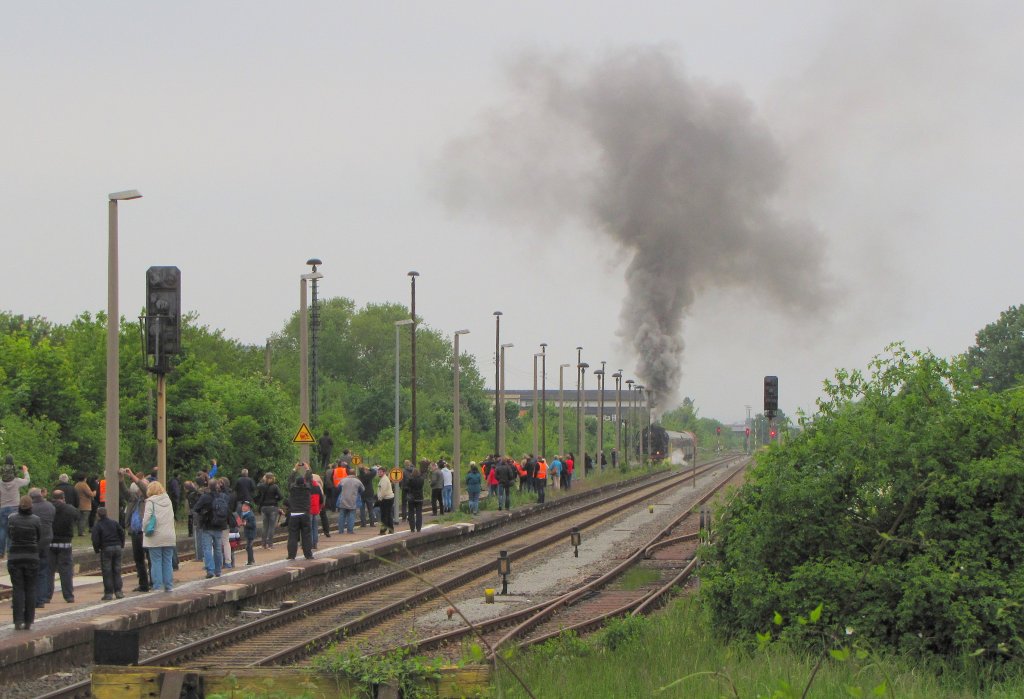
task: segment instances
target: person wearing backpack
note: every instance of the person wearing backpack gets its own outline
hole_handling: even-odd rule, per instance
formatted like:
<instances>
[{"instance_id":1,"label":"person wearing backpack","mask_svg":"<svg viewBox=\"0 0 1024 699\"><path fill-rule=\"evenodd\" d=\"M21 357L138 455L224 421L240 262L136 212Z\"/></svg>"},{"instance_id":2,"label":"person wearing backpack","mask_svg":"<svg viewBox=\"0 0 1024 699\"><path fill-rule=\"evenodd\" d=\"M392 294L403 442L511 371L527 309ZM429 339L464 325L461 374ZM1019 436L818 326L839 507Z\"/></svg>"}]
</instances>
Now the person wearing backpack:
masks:
<instances>
[{"instance_id":1,"label":"person wearing backpack","mask_svg":"<svg viewBox=\"0 0 1024 699\"><path fill-rule=\"evenodd\" d=\"M226 497L221 497L220 484L215 480L211 480L207 491L202 494L198 500L193 511L201 522L200 539L207 579L221 576L224 558L222 544L224 533L228 525L228 501Z\"/></svg>"}]
</instances>

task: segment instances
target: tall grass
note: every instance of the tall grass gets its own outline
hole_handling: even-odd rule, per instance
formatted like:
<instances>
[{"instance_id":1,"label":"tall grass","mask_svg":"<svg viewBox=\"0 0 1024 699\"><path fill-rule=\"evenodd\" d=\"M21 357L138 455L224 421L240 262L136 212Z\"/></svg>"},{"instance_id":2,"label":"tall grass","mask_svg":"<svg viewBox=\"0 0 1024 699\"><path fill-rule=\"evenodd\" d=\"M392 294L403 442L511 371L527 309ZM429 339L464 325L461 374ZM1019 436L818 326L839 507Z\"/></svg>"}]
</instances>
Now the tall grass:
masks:
<instances>
[{"instance_id":1,"label":"tall grass","mask_svg":"<svg viewBox=\"0 0 1024 699\"><path fill-rule=\"evenodd\" d=\"M676 600L665 612L646 620L618 622L602 633L584 640L562 637L514 658L512 662L536 696L570 699L653 697L703 699L773 697L800 697L817 659L793 652L778 643L757 651L752 645L726 644L713 636L705 613L693 599ZM1006 699L1024 696L1024 672L1019 671L1002 682L988 683L977 673L956 670L950 666L922 666L901 658L839 662L829 659L817 673L807 696L820 698L870 696L876 688L883 690L882 696L912 699ZM496 678L496 696L525 697L523 691L504 673Z\"/></svg>"}]
</instances>

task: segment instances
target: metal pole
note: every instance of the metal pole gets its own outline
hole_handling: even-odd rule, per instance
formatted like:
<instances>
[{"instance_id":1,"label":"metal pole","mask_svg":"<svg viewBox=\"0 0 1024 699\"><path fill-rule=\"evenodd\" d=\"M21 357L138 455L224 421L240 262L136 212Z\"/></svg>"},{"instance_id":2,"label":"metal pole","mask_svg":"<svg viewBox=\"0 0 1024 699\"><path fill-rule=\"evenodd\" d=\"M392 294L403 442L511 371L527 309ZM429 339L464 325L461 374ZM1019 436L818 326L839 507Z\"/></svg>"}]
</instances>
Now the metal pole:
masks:
<instances>
[{"instance_id":1,"label":"metal pole","mask_svg":"<svg viewBox=\"0 0 1024 699\"><path fill-rule=\"evenodd\" d=\"M318 278L312 278L311 327L311 344L312 352L311 356L312 372L310 392L311 414L311 427L318 426L319 405L318 356L319 334L318 285ZM312 265L312 272L316 273L318 260L311 260L306 263Z\"/></svg>"},{"instance_id":2,"label":"metal pole","mask_svg":"<svg viewBox=\"0 0 1024 699\"><path fill-rule=\"evenodd\" d=\"M594 372L597 381L597 385L599 393L598 398L598 414L597 437L597 445L595 457L595 464L598 469L604 469L601 462L603 455L603 431L604 385L605 373L604 368L605 362L602 361L602 368Z\"/></svg>"},{"instance_id":3,"label":"metal pole","mask_svg":"<svg viewBox=\"0 0 1024 699\"><path fill-rule=\"evenodd\" d=\"M302 275L300 279L300 306L299 329L300 353L300 421L305 425L309 426L308 369L308 360L309 356L308 343L307 294L307 275ZM300 462L309 463L309 444L300 444Z\"/></svg>"},{"instance_id":4,"label":"metal pole","mask_svg":"<svg viewBox=\"0 0 1024 699\"><path fill-rule=\"evenodd\" d=\"M105 505L112 520L119 521L119 492L118 488L119 470L119 323L118 290L118 219L117 200L111 199L108 204L108 283L106 369L106 406L105 463L104 475L107 484Z\"/></svg>"},{"instance_id":5,"label":"metal pole","mask_svg":"<svg viewBox=\"0 0 1024 699\"><path fill-rule=\"evenodd\" d=\"M162 372L157 374L156 438L157 444L157 457L158 481L166 487L167 477L167 452L166 429L166 376Z\"/></svg>"},{"instance_id":6,"label":"metal pole","mask_svg":"<svg viewBox=\"0 0 1024 699\"><path fill-rule=\"evenodd\" d=\"M616 432L616 448L617 459L622 459L621 434L621 393L622 369L613 374L616 384L616 399L615 410Z\"/></svg>"},{"instance_id":7,"label":"metal pole","mask_svg":"<svg viewBox=\"0 0 1024 699\"><path fill-rule=\"evenodd\" d=\"M630 439L630 431L633 425L631 409L633 397L633 386L635 382L633 379L626 380L627 388L627 396L625 440L624 446L626 454L626 462L627 466L631 466L631 458L630 447L632 443Z\"/></svg>"},{"instance_id":8,"label":"metal pole","mask_svg":"<svg viewBox=\"0 0 1024 699\"><path fill-rule=\"evenodd\" d=\"M417 465L417 363L416 340L417 331L416 310L416 278L420 273L411 270L408 274L411 281L411 300L410 317L412 321L411 334L411 432L411 448L413 465Z\"/></svg>"},{"instance_id":9,"label":"metal pole","mask_svg":"<svg viewBox=\"0 0 1024 699\"><path fill-rule=\"evenodd\" d=\"M540 353L533 354L533 384L532 417L532 451L531 456L536 457L538 453L538 411L537 364Z\"/></svg>"},{"instance_id":10,"label":"metal pole","mask_svg":"<svg viewBox=\"0 0 1024 699\"><path fill-rule=\"evenodd\" d=\"M500 323L501 311L495 311L493 314L496 320L495 333L495 454L503 455L501 449L501 404L503 400L500 388L501 357L500 346Z\"/></svg>"},{"instance_id":11,"label":"metal pole","mask_svg":"<svg viewBox=\"0 0 1024 699\"><path fill-rule=\"evenodd\" d=\"M265 372L267 377L270 377L271 373L271 342L269 338L267 338L265 346Z\"/></svg>"},{"instance_id":12,"label":"metal pole","mask_svg":"<svg viewBox=\"0 0 1024 699\"><path fill-rule=\"evenodd\" d=\"M500 376L499 387L500 427L499 448L498 455L504 456L506 448L506 431L507 427L506 416L505 383L505 366L506 360L505 353L506 349L515 346L511 343L505 343L500 346Z\"/></svg>"},{"instance_id":13,"label":"metal pole","mask_svg":"<svg viewBox=\"0 0 1024 699\"><path fill-rule=\"evenodd\" d=\"M559 369L559 456L564 459L565 455L564 434L564 368L571 366L570 364L560 364Z\"/></svg>"},{"instance_id":14,"label":"metal pole","mask_svg":"<svg viewBox=\"0 0 1024 699\"><path fill-rule=\"evenodd\" d=\"M541 434L540 455L547 459L546 440L546 349L547 343L541 343L542 352L541 361Z\"/></svg>"},{"instance_id":15,"label":"metal pole","mask_svg":"<svg viewBox=\"0 0 1024 699\"><path fill-rule=\"evenodd\" d=\"M582 468L579 470L580 478L586 478L586 471L585 467L586 457L586 444L585 423L583 414L585 410L585 400L582 409L578 411L579 437L579 454L577 458L577 462ZM590 365L586 363L579 363L579 381L580 389L578 393L582 396L585 392L585 369Z\"/></svg>"},{"instance_id":16,"label":"metal pole","mask_svg":"<svg viewBox=\"0 0 1024 699\"><path fill-rule=\"evenodd\" d=\"M398 469L401 465L400 456L400 444L399 440L400 424L400 326L397 322L395 325L395 377L394 400L394 457L393 466Z\"/></svg>"},{"instance_id":17,"label":"metal pole","mask_svg":"<svg viewBox=\"0 0 1024 699\"><path fill-rule=\"evenodd\" d=\"M459 335L468 333L468 329L454 332L454 353L453 362L454 384L453 415L454 430L453 439L452 511L458 511L460 503L460 470L461 448L460 397L460 362Z\"/></svg>"}]
</instances>

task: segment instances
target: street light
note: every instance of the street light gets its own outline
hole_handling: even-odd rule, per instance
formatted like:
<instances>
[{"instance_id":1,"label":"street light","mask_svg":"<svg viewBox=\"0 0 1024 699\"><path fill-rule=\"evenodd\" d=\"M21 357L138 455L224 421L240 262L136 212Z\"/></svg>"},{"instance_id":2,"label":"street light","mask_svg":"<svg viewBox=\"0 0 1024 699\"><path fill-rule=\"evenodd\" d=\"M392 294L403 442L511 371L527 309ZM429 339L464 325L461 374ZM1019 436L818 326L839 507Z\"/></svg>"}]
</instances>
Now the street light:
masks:
<instances>
[{"instance_id":1,"label":"street light","mask_svg":"<svg viewBox=\"0 0 1024 699\"><path fill-rule=\"evenodd\" d=\"M559 367L559 457L565 459L564 440L564 379L563 372L564 368L570 367L572 364L560 364Z\"/></svg>"},{"instance_id":2,"label":"street light","mask_svg":"<svg viewBox=\"0 0 1024 699\"><path fill-rule=\"evenodd\" d=\"M593 372L597 380L598 396L598 405L597 448L595 456L596 466L603 471L604 466L603 462L604 458L603 451L603 427L604 389L605 373L604 366L606 362L602 361L602 368L598 369Z\"/></svg>"},{"instance_id":3,"label":"street light","mask_svg":"<svg viewBox=\"0 0 1024 699\"><path fill-rule=\"evenodd\" d=\"M626 463L628 467L631 462L630 444L634 443L630 440L630 430L633 426L633 387L636 382L632 378L625 381L627 385L627 411L625 438Z\"/></svg>"},{"instance_id":4,"label":"street light","mask_svg":"<svg viewBox=\"0 0 1024 699\"><path fill-rule=\"evenodd\" d=\"M319 324L318 283L319 277L312 279L311 329L312 341L312 375L310 392L311 414L311 426L318 426L319 402L319 376L318 365L319 343ZM322 265L322 261L317 258L311 258L305 263L312 268L313 273L317 273L317 266Z\"/></svg>"},{"instance_id":5,"label":"street light","mask_svg":"<svg viewBox=\"0 0 1024 699\"><path fill-rule=\"evenodd\" d=\"M118 202L141 198L141 194L135 189L108 194L108 298L107 321L105 464L104 476L108 486L105 503L112 518L116 521L119 515L119 419L120 414L119 395L119 346L118 263Z\"/></svg>"},{"instance_id":6,"label":"street light","mask_svg":"<svg viewBox=\"0 0 1024 699\"><path fill-rule=\"evenodd\" d=\"M395 385L394 408L394 467L399 469L401 464L400 457L399 432L400 430L400 327L413 324L413 319L403 319L394 322L395 328Z\"/></svg>"},{"instance_id":7,"label":"street light","mask_svg":"<svg viewBox=\"0 0 1024 699\"><path fill-rule=\"evenodd\" d=\"M643 433L640 427L640 410L642 410L643 404L643 392L645 388L642 384L636 384L637 397L636 400L637 406L636 424L635 426L639 449L638 450L638 455L642 455L644 451ZM640 466L644 466L643 458L641 458Z\"/></svg>"},{"instance_id":8,"label":"street light","mask_svg":"<svg viewBox=\"0 0 1024 699\"><path fill-rule=\"evenodd\" d=\"M495 454L501 455L500 446L500 418L501 412L500 407L501 393L499 387L501 363L500 358L500 323L501 311L493 311L496 323L495 338Z\"/></svg>"},{"instance_id":9,"label":"street light","mask_svg":"<svg viewBox=\"0 0 1024 699\"><path fill-rule=\"evenodd\" d=\"M411 336L411 439L412 464L417 464L417 386L416 315L415 301L416 297L416 279L420 274L415 271L411 271L406 274L410 277L411 285L411 300L410 317L412 321Z\"/></svg>"},{"instance_id":10,"label":"street light","mask_svg":"<svg viewBox=\"0 0 1024 699\"><path fill-rule=\"evenodd\" d=\"M532 429L532 457L539 458L538 445L538 412L537 361L542 355L542 353L533 353L533 393L532 410L533 414Z\"/></svg>"},{"instance_id":11,"label":"street light","mask_svg":"<svg viewBox=\"0 0 1024 699\"><path fill-rule=\"evenodd\" d=\"M453 452L452 511L456 510L460 503L460 469L461 447L460 396L460 361L459 336L470 333L468 329L455 331L453 340L454 348L453 364L454 382L453 415L454 428L453 433Z\"/></svg>"},{"instance_id":12,"label":"street light","mask_svg":"<svg viewBox=\"0 0 1024 699\"><path fill-rule=\"evenodd\" d=\"M623 374L621 369L612 375L615 380L616 386L616 407L615 411L616 431L616 445L615 449L616 455L616 461L622 458L621 439L621 386ZM615 466L619 465L616 462Z\"/></svg>"},{"instance_id":13,"label":"street light","mask_svg":"<svg viewBox=\"0 0 1024 699\"><path fill-rule=\"evenodd\" d=\"M540 457L547 458L546 441L546 351L547 343L541 343L540 346L542 351L541 364L541 444L540 446L541 450Z\"/></svg>"},{"instance_id":14,"label":"street light","mask_svg":"<svg viewBox=\"0 0 1024 699\"><path fill-rule=\"evenodd\" d=\"M580 478L586 478L586 470L585 466L586 458L586 446L585 423L583 416L584 409L578 410L578 428L579 454L576 460L578 464L582 460L583 467L580 471ZM588 363L579 362L578 366L578 386L579 384L578 396L582 397L585 392L585 370L589 367ZM580 350L583 348L576 348Z\"/></svg>"},{"instance_id":15,"label":"street light","mask_svg":"<svg viewBox=\"0 0 1024 699\"><path fill-rule=\"evenodd\" d=\"M310 422L309 417L309 380L308 371L309 349L307 306L307 284L310 280L314 282L323 277L322 273L314 272L300 275L300 326L299 330L300 350L300 421L308 427ZM301 443L300 448L300 462L309 464L309 443Z\"/></svg>"},{"instance_id":16,"label":"street light","mask_svg":"<svg viewBox=\"0 0 1024 699\"><path fill-rule=\"evenodd\" d=\"M498 438L499 447L498 456L505 456L506 407L505 394L505 349L514 347L514 343L505 343L500 346L500 381L499 385L500 427L499 440Z\"/></svg>"}]
</instances>

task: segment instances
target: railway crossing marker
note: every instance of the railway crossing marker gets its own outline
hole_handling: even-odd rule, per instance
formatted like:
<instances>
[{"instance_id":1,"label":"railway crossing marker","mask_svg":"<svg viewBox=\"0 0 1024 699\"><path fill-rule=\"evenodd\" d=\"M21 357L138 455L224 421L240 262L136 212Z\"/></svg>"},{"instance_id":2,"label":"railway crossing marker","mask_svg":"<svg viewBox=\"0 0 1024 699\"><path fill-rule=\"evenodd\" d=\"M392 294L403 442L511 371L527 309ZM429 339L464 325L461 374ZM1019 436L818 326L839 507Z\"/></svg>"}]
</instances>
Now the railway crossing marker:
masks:
<instances>
[{"instance_id":1,"label":"railway crossing marker","mask_svg":"<svg viewBox=\"0 0 1024 699\"><path fill-rule=\"evenodd\" d=\"M301 423L300 427L292 441L293 443L300 444L315 444L316 440L305 423Z\"/></svg>"},{"instance_id":2,"label":"railway crossing marker","mask_svg":"<svg viewBox=\"0 0 1024 699\"><path fill-rule=\"evenodd\" d=\"M402 482L404 474L401 468L395 467L389 471L389 475L390 479L394 482Z\"/></svg>"}]
</instances>

